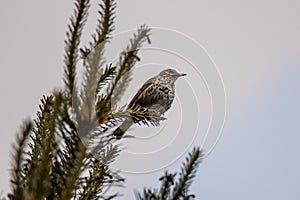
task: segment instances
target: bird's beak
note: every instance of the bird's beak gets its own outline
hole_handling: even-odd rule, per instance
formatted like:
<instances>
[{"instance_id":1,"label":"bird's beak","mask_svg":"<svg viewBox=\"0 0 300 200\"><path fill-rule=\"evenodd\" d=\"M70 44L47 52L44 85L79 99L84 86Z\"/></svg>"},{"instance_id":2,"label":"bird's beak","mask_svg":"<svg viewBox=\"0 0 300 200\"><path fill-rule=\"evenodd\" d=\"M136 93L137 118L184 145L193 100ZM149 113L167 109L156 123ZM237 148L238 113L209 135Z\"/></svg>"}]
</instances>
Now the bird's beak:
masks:
<instances>
[{"instance_id":1,"label":"bird's beak","mask_svg":"<svg viewBox=\"0 0 300 200\"><path fill-rule=\"evenodd\" d=\"M178 76L186 76L188 74L182 73Z\"/></svg>"}]
</instances>

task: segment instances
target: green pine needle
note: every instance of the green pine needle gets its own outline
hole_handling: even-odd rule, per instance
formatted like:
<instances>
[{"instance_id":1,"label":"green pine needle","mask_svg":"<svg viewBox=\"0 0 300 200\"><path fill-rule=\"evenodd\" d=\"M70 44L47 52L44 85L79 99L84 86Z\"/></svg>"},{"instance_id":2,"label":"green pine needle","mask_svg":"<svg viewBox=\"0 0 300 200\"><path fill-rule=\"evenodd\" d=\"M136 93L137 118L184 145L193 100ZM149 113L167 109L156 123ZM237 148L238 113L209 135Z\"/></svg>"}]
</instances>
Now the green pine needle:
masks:
<instances>
[{"instance_id":1,"label":"green pine needle","mask_svg":"<svg viewBox=\"0 0 300 200\"><path fill-rule=\"evenodd\" d=\"M162 183L161 184L160 190L152 189L144 189L142 193L135 192L136 200L179 200L183 199L184 200L188 200L196 196L192 194L188 194L188 190L194 177L195 177L197 169L202 157L202 153L199 148L200 147L195 147L192 151L186 158L186 162L184 162L180 172L178 180L175 182L176 173L172 174L166 171L164 175L159 179Z\"/></svg>"},{"instance_id":2,"label":"green pine needle","mask_svg":"<svg viewBox=\"0 0 300 200\"><path fill-rule=\"evenodd\" d=\"M189 153L185 163L183 163L183 168L182 166L181 171L179 174L179 179L175 184L174 188L172 192L172 199L179 199L182 197L190 196L188 193L189 190L188 190L194 177L195 177L197 169L202 157L202 153L199 148L194 148L191 153Z\"/></svg>"},{"instance_id":3,"label":"green pine needle","mask_svg":"<svg viewBox=\"0 0 300 200\"><path fill-rule=\"evenodd\" d=\"M22 199L24 194L23 195L24 183L24 177L25 175L23 167L23 163L26 162L24 152L24 148L32 130L32 123L29 121L25 121L21 130L21 134L17 138L17 143L14 147L15 151L14 155L14 159L15 163L13 163L12 176L12 177L11 181L13 190L13 194L9 194L9 197L13 199Z\"/></svg>"},{"instance_id":4,"label":"green pine needle","mask_svg":"<svg viewBox=\"0 0 300 200\"><path fill-rule=\"evenodd\" d=\"M90 120L94 119L95 115L95 109L96 93L98 90L98 84L103 76L107 71L102 72L103 70L101 68L105 61L104 55L104 51L105 45L109 40L111 34L114 29L114 26L115 4L114 0L104 0L100 5L100 11L99 9L100 18L98 21L98 26L96 30L96 33L92 36L93 40L90 44L91 48L80 49L83 54L85 71L83 76L84 80L83 85L83 89L81 93L81 98L83 107L80 113L85 113L85 118L88 118Z\"/></svg>"},{"instance_id":5,"label":"green pine needle","mask_svg":"<svg viewBox=\"0 0 300 200\"><path fill-rule=\"evenodd\" d=\"M65 49L65 76L64 80L66 87L67 92L71 102L72 95L75 88L76 65L78 60L78 51L83 28L87 19L88 14L88 10L90 6L90 0L76 0L75 5L74 16L72 16L70 20L70 24L68 25L67 38L65 41L66 46Z\"/></svg>"},{"instance_id":6,"label":"green pine needle","mask_svg":"<svg viewBox=\"0 0 300 200\"><path fill-rule=\"evenodd\" d=\"M132 69L136 62L140 60L138 56L139 49L145 41L149 41L150 32L150 28L144 25L143 25L138 29L137 33L134 34L132 39L130 39L130 43L120 56L118 66L119 66L117 74L111 87L108 93L108 98L111 98L113 102L117 103L120 99L129 83L131 79L131 73Z\"/></svg>"}]
</instances>

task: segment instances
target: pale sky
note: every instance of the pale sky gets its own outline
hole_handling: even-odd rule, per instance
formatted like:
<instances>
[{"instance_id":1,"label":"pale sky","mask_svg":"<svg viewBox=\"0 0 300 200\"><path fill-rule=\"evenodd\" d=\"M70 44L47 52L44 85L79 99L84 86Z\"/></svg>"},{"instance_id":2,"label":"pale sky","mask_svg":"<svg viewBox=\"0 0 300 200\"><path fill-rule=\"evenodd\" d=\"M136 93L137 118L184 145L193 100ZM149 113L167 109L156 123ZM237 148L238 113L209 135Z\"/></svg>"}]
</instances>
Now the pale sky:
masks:
<instances>
[{"instance_id":1,"label":"pale sky","mask_svg":"<svg viewBox=\"0 0 300 200\"><path fill-rule=\"evenodd\" d=\"M235 0L191 1L168 0L160 1L127 0L118 2L115 34L134 29L142 24L174 30L191 38L203 47L210 56L219 71L224 83L227 100L225 125L220 139L211 153L204 160L199 169L191 191L200 199L223 199L227 200L244 199L266 199L279 200L284 199L295 200L300 198L299 183L300 176L299 137L300 64L299 54L300 50L300 2L296 0L265 0L239 1ZM0 107L1 132L2 136L1 144L0 187L3 195L9 190L9 162L12 142L22 121L28 117L34 117L38 108L39 100L43 94L49 94L54 88L62 87L64 41L67 24L73 8L73 1L24 1L23 0L0 2L0 19L1 31L0 35L1 55L0 63L1 69L0 78L2 95ZM174 108L166 115L171 123L164 125L168 127L178 118L193 122L191 126L198 125L193 119L189 119L187 114L193 114L200 122L199 128L188 133L197 135L195 141L186 136L190 143L170 143L169 150L199 145L203 142L201 137L208 123L208 117L211 113L208 96L205 92L203 79L199 79L198 85L193 81L195 77L188 65L180 64L180 59L156 51L152 54L142 53L141 59L145 64L156 63L142 78L149 77L159 71L159 66L170 65L181 71L192 74L176 83L178 101L174 103ZM119 191L125 195L119 199L133 199L133 188L141 189L143 186L158 187L158 179L164 170L159 170L151 173L125 174L128 187ZM96 17L97 1L92 1L93 5L90 20L84 33L83 42L87 42L93 30ZM196 88L194 93L200 112L187 111L196 104L187 104L188 92L187 88ZM190 46L180 40L175 40L172 44L174 48L181 49L191 57L196 51L188 51ZM206 54L199 50L196 54L205 65L197 66L202 72L210 63ZM158 36L153 33L152 43L160 48L168 39ZM127 94L128 99L143 80L135 78ZM178 171L184 155L166 168L172 171ZM136 143L131 150L142 154L145 150ZM136 74L142 74L143 65L136 69ZM142 168L144 164L137 160L136 165ZM135 127L133 133L138 134L141 129ZM182 114L178 115L179 108L183 108ZM159 160L154 167L161 166Z\"/></svg>"}]
</instances>

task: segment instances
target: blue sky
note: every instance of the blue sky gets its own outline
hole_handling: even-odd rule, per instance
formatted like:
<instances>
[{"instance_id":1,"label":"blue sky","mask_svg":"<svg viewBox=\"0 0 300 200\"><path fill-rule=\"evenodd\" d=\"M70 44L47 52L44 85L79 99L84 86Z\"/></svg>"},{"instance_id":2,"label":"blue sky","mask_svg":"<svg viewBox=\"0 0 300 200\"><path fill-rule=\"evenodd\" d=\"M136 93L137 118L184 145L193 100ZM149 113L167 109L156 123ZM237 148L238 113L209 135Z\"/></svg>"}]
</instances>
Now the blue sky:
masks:
<instances>
[{"instance_id":1,"label":"blue sky","mask_svg":"<svg viewBox=\"0 0 300 200\"><path fill-rule=\"evenodd\" d=\"M194 188L203 199L290 199L299 199L300 193L298 188L300 175L298 170L300 166L299 147L299 114L300 108L298 104L300 99L299 92L300 81L299 78L299 63L290 63L285 66L286 71L276 75L266 85L262 85L257 95L251 98L243 99L243 104L237 108L232 110L228 115L222 137L212 154L206 159L200 168Z\"/></svg>"}]
</instances>

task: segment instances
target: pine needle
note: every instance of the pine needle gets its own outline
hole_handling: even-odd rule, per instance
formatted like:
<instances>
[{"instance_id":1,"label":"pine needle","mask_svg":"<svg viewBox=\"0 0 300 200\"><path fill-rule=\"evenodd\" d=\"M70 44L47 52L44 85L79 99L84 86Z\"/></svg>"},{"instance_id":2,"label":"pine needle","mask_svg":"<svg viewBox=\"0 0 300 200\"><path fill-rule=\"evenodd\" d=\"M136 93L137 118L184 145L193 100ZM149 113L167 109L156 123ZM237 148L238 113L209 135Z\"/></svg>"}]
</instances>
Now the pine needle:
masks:
<instances>
[{"instance_id":1,"label":"pine needle","mask_svg":"<svg viewBox=\"0 0 300 200\"><path fill-rule=\"evenodd\" d=\"M144 25L143 25L138 29L137 33L134 34L132 39L130 39L130 43L120 56L118 66L119 66L117 74L111 88L110 89L108 93L108 98L112 98L112 102L118 102L125 91L125 90L131 79L131 73L132 69L136 62L140 60L138 56L139 49L144 42L149 40L150 32L150 28Z\"/></svg>"},{"instance_id":2,"label":"pine needle","mask_svg":"<svg viewBox=\"0 0 300 200\"><path fill-rule=\"evenodd\" d=\"M13 163L12 177L11 181L13 190L13 194L10 194L9 197L15 199L22 199L24 194L23 192L24 188L24 179L25 173L24 175L23 165L25 161L24 154L24 150L27 143L26 143L29 137L32 130L32 123L29 121L25 121L21 130L21 134L17 138L17 143L15 147L14 145L15 152L13 157L15 163Z\"/></svg>"},{"instance_id":3,"label":"pine needle","mask_svg":"<svg viewBox=\"0 0 300 200\"><path fill-rule=\"evenodd\" d=\"M71 102L72 100L73 91L75 88L76 66L78 59L78 51L80 42L80 38L82 34L83 28L87 19L88 14L88 10L90 6L90 0L76 0L75 3L75 7L74 14L70 19L70 24L68 25L67 38L65 41L66 46L65 49L65 71L64 69L65 75L64 80L66 87L67 92Z\"/></svg>"},{"instance_id":4,"label":"pine needle","mask_svg":"<svg viewBox=\"0 0 300 200\"><path fill-rule=\"evenodd\" d=\"M175 186L172 192L172 199L177 200L175 199L180 199L180 197L184 197L189 196L188 194L188 190L190 186L192 181L196 174L197 168L201 160L202 154L202 153L199 148L194 148L191 153L190 152L187 158L185 163L183 163L183 168L182 166L181 171L179 174L179 179L175 184Z\"/></svg>"}]
</instances>

